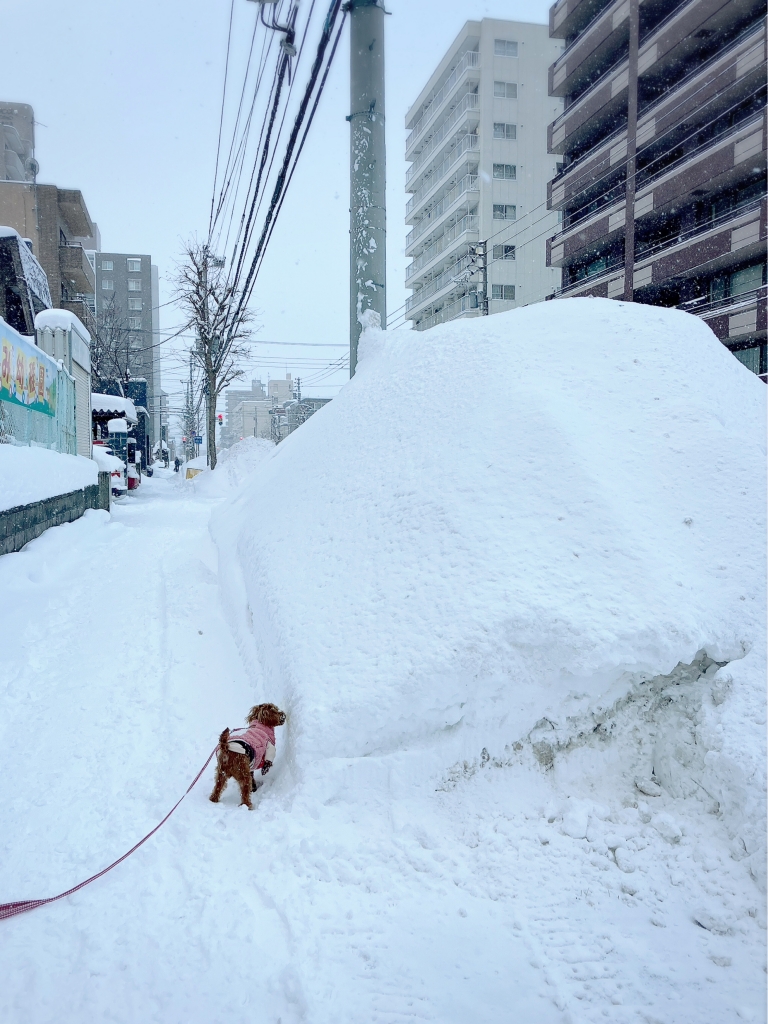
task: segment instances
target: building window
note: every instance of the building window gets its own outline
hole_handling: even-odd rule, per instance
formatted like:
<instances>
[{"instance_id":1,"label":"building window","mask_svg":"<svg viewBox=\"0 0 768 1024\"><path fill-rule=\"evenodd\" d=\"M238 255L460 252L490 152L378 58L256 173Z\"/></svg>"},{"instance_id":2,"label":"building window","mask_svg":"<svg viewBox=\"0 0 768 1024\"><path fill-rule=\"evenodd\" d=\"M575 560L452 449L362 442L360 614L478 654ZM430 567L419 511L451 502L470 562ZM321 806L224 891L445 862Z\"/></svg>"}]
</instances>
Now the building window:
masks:
<instances>
[{"instance_id":1,"label":"building window","mask_svg":"<svg viewBox=\"0 0 768 1024\"><path fill-rule=\"evenodd\" d=\"M141 259L133 258L127 258L127 266L128 272L141 272Z\"/></svg>"},{"instance_id":2,"label":"building window","mask_svg":"<svg viewBox=\"0 0 768 1024\"><path fill-rule=\"evenodd\" d=\"M128 291L139 292L141 291L141 280L128 280Z\"/></svg>"},{"instance_id":3,"label":"building window","mask_svg":"<svg viewBox=\"0 0 768 1024\"><path fill-rule=\"evenodd\" d=\"M516 220L516 206L508 204L493 204L493 219L498 220Z\"/></svg>"},{"instance_id":4,"label":"building window","mask_svg":"<svg viewBox=\"0 0 768 1024\"><path fill-rule=\"evenodd\" d=\"M494 245L492 251L493 260L515 260L515 245L501 244L503 245Z\"/></svg>"},{"instance_id":5,"label":"building window","mask_svg":"<svg viewBox=\"0 0 768 1024\"><path fill-rule=\"evenodd\" d=\"M492 284L492 299L495 299L507 301L515 301L515 285L506 285Z\"/></svg>"},{"instance_id":6,"label":"building window","mask_svg":"<svg viewBox=\"0 0 768 1024\"><path fill-rule=\"evenodd\" d=\"M760 346L751 348L739 350L733 352L734 356L755 374L760 374Z\"/></svg>"},{"instance_id":7,"label":"building window","mask_svg":"<svg viewBox=\"0 0 768 1024\"><path fill-rule=\"evenodd\" d=\"M102 278L101 285L102 290L109 291L114 290L114 281L111 279Z\"/></svg>"},{"instance_id":8,"label":"building window","mask_svg":"<svg viewBox=\"0 0 768 1024\"><path fill-rule=\"evenodd\" d=\"M494 81L494 97L501 98L507 98L516 99L518 94L517 91L517 84L515 83L499 81Z\"/></svg>"},{"instance_id":9,"label":"building window","mask_svg":"<svg viewBox=\"0 0 768 1024\"><path fill-rule=\"evenodd\" d=\"M101 260L101 271L113 271L114 269L113 261L109 260Z\"/></svg>"},{"instance_id":10,"label":"building window","mask_svg":"<svg viewBox=\"0 0 768 1024\"><path fill-rule=\"evenodd\" d=\"M128 310L142 310L143 306L142 299L140 298L128 298Z\"/></svg>"},{"instance_id":11,"label":"building window","mask_svg":"<svg viewBox=\"0 0 768 1024\"><path fill-rule=\"evenodd\" d=\"M512 41L500 39L494 39L494 54L497 56L503 56L518 57L518 44L516 41Z\"/></svg>"},{"instance_id":12,"label":"building window","mask_svg":"<svg viewBox=\"0 0 768 1024\"><path fill-rule=\"evenodd\" d=\"M516 180L516 165L497 163L493 163L493 177L497 179Z\"/></svg>"},{"instance_id":13,"label":"building window","mask_svg":"<svg viewBox=\"0 0 768 1024\"><path fill-rule=\"evenodd\" d=\"M141 317L132 316L128 318L128 326L129 330L141 330L142 322Z\"/></svg>"},{"instance_id":14,"label":"building window","mask_svg":"<svg viewBox=\"0 0 768 1024\"><path fill-rule=\"evenodd\" d=\"M504 123L494 123L493 128L493 135L494 139L499 139L516 140L516 124Z\"/></svg>"}]
</instances>

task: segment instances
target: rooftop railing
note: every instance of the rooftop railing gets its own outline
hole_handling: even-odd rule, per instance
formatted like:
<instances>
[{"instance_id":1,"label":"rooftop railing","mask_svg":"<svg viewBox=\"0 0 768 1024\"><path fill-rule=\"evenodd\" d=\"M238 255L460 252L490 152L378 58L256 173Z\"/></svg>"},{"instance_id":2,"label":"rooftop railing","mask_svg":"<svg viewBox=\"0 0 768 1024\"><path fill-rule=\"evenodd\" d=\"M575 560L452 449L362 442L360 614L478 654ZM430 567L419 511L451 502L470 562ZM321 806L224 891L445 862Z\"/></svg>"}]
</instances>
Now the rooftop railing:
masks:
<instances>
[{"instance_id":1,"label":"rooftop railing","mask_svg":"<svg viewBox=\"0 0 768 1024\"><path fill-rule=\"evenodd\" d=\"M480 56L479 51L468 51L461 59L440 89L428 103L418 121L413 125L412 129L406 139L406 152L415 139L427 125L445 98L450 94L451 90L463 73L470 68L478 68L480 64Z\"/></svg>"}]
</instances>

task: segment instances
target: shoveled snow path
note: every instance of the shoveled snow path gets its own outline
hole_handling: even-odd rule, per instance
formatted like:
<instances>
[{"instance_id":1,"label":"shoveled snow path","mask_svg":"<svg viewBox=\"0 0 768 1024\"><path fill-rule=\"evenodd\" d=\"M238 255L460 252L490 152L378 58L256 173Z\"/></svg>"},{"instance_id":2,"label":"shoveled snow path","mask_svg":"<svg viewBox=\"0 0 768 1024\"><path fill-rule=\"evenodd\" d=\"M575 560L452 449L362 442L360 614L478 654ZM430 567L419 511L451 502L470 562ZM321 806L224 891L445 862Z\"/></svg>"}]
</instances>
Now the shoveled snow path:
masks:
<instances>
[{"instance_id":1,"label":"shoveled snow path","mask_svg":"<svg viewBox=\"0 0 768 1024\"><path fill-rule=\"evenodd\" d=\"M217 808L208 803L210 772L162 831L123 865L72 898L0 924L0 1020L15 1024L80 1024L84 1020L201 1024L225 1019L235 1024L403 1024L422 1020L443 1024L560 1024L735 1023L765 1020L759 900L743 863L732 860L718 825L665 796L656 802L682 826L675 843L666 841L628 805L604 822L594 806L586 839L569 836L565 793L569 764L545 775L524 749L516 762L461 767L443 786L417 787L419 753L328 761L321 776L291 783L285 765L290 747L290 722L278 748L278 763L253 815L239 809L231 789ZM2 900L54 895L120 855L163 816L196 772L224 724L237 724L252 701L267 698L259 669L239 654L222 611L216 553L207 530L212 501L171 474L160 474L112 510L51 531L19 553L0 559L2 673L0 687ZM637 863L631 874L618 870L609 833L621 832ZM720 933L696 926L690 914L704 902L721 926ZM615 803L620 809L626 781L616 778Z\"/></svg>"}]
</instances>

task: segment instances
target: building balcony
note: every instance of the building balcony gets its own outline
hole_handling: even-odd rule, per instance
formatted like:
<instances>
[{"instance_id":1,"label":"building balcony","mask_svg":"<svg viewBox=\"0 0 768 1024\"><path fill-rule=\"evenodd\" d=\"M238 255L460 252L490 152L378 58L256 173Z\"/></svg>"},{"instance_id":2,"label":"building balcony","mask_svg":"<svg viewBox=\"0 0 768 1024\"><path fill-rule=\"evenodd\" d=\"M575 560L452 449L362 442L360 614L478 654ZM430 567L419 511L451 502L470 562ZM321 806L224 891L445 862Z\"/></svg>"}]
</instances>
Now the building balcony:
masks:
<instances>
[{"instance_id":1,"label":"building balcony","mask_svg":"<svg viewBox=\"0 0 768 1024\"><path fill-rule=\"evenodd\" d=\"M413 287L421 278L433 273L439 262L446 262L462 246L476 243L479 239L479 217L475 215L467 215L451 226L420 253L406 269L406 287Z\"/></svg>"},{"instance_id":2,"label":"building balcony","mask_svg":"<svg viewBox=\"0 0 768 1024\"><path fill-rule=\"evenodd\" d=\"M411 310L418 311L429 299L433 302L441 297L440 293L454 289L461 283L459 278L463 277L466 281L466 272L474 263L475 259L473 253L467 253L441 273L427 282L411 296L406 299L405 309L407 315Z\"/></svg>"},{"instance_id":3,"label":"building balcony","mask_svg":"<svg viewBox=\"0 0 768 1024\"><path fill-rule=\"evenodd\" d=\"M637 147L640 164L685 142L697 126L710 122L759 90L765 80L766 58L766 32L764 24L760 23L737 39L733 44L691 72L674 90L647 106L638 119ZM563 170L548 186L548 208L562 210L588 206L594 197L604 197L619 182L623 181L627 148L627 133L624 125Z\"/></svg>"},{"instance_id":4,"label":"building balcony","mask_svg":"<svg viewBox=\"0 0 768 1024\"><path fill-rule=\"evenodd\" d=\"M479 176L475 174L467 174L435 205L423 219L416 224L406 238L405 255L409 256L413 255L415 245L427 232L436 233L448 220L452 215L457 221L471 212L468 208L462 213L456 210L456 206L472 194L479 195Z\"/></svg>"},{"instance_id":5,"label":"building balcony","mask_svg":"<svg viewBox=\"0 0 768 1024\"><path fill-rule=\"evenodd\" d=\"M477 175L478 169L477 147L475 146L457 154L456 159L441 169L440 176L430 180L409 202L406 207L406 223L412 225L423 218L429 211L445 194L453 189L458 181L470 174ZM467 136L466 139L477 139L477 136Z\"/></svg>"},{"instance_id":6,"label":"building balcony","mask_svg":"<svg viewBox=\"0 0 768 1024\"><path fill-rule=\"evenodd\" d=\"M610 67L625 53L628 45L629 7L627 0L614 0L597 13L549 68L549 94L562 97L582 91L600 72L600 68Z\"/></svg>"},{"instance_id":7,"label":"building balcony","mask_svg":"<svg viewBox=\"0 0 768 1024\"><path fill-rule=\"evenodd\" d=\"M730 190L745 189L757 180L764 181L766 168L765 116L761 115L731 129L708 144L680 157L674 164L651 175L638 173L635 203L635 221L643 221L647 230L653 230L655 224L674 223L676 214L699 203L706 203L706 197ZM563 266L585 257L593 249L604 247L616 237L623 236L625 225L625 205L623 197L603 210L568 226L550 241L551 266Z\"/></svg>"},{"instance_id":8,"label":"building balcony","mask_svg":"<svg viewBox=\"0 0 768 1024\"><path fill-rule=\"evenodd\" d=\"M728 0L684 0L641 41L638 58L639 91L641 107L655 101L662 94L677 88L679 82L709 58L713 51L728 44L757 21L758 0L734 4ZM583 92L548 128L549 152L573 154L576 159L607 136L624 127L626 120L626 96L628 81L628 61L624 56Z\"/></svg>"},{"instance_id":9,"label":"building balcony","mask_svg":"<svg viewBox=\"0 0 768 1024\"><path fill-rule=\"evenodd\" d=\"M667 285L672 281L705 276L765 255L767 203L764 197L744 208L735 210L720 218L665 241L637 256L635 261L633 287L642 302L642 290ZM559 298L587 294L615 299L624 293L623 257L616 257L602 266L595 260L595 270L579 280L565 285L557 294Z\"/></svg>"},{"instance_id":10,"label":"building balcony","mask_svg":"<svg viewBox=\"0 0 768 1024\"><path fill-rule=\"evenodd\" d=\"M425 319L414 323L415 330L422 331L442 323L462 317L476 316L481 313L479 298L476 291L471 291L456 298L447 303L441 309Z\"/></svg>"},{"instance_id":11,"label":"building balcony","mask_svg":"<svg viewBox=\"0 0 768 1024\"><path fill-rule=\"evenodd\" d=\"M479 154L480 144L479 136L475 134L469 134L455 138L452 146L439 162L431 164L418 179L418 187L414 189L414 193L406 207L406 218L415 210L417 206L426 200L450 171L465 154Z\"/></svg>"},{"instance_id":12,"label":"building balcony","mask_svg":"<svg viewBox=\"0 0 768 1024\"><path fill-rule=\"evenodd\" d=\"M478 51L466 51L441 87L424 108L419 118L411 125L405 124L412 129L406 139L406 159L425 132L451 104L455 105L459 98L456 94L467 88L468 82L479 81L480 55Z\"/></svg>"},{"instance_id":13,"label":"building balcony","mask_svg":"<svg viewBox=\"0 0 768 1024\"><path fill-rule=\"evenodd\" d=\"M581 34L595 18L599 17L603 9L611 4L611 0L560 0L560 2L553 4L549 11L549 36L555 38L571 39Z\"/></svg>"},{"instance_id":14,"label":"building balcony","mask_svg":"<svg viewBox=\"0 0 768 1024\"><path fill-rule=\"evenodd\" d=\"M711 302L706 296L684 303L679 307L704 319L719 339L731 347L742 345L756 338L765 338L768 307L768 286L763 286Z\"/></svg>"},{"instance_id":15,"label":"building balcony","mask_svg":"<svg viewBox=\"0 0 768 1024\"><path fill-rule=\"evenodd\" d=\"M59 246L59 262L61 277L72 287L68 288L73 292L88 293L95 293L95 274L80 243L69 243Z\"/></svg>"},{"instance_id":16,"label":"building balcony","mask_svg":"<svg viewBox=\"0 0 768 1024\"><path fill-rule=\"evenodd\" d=\"M420 152L413 157L413 163L406 173L406 187L420 170L425 167L427 160L431 157L436 161L440 159L440 151L451 142L454 136L469 133L475 130L480 121L479 96L475 93L466 94L449 116L436 130L425 143Z\"/></svg>"}]
</instances>

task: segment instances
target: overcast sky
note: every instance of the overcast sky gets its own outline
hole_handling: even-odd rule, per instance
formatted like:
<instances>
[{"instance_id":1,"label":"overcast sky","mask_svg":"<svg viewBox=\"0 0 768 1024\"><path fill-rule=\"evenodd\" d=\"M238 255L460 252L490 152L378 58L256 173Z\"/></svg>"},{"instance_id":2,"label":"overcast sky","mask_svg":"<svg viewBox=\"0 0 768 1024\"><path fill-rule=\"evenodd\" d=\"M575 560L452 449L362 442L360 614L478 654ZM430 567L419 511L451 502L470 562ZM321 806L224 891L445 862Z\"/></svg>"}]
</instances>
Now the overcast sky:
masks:
<instances>
[{"instance_id":1,"label":"overcast sky","mask_svg":"<svg viewBox=\"0 0 768 1024\"><path fill-rule=\"evenodd\" d=\"M3 60L0 64L0 99L32 103L37 121L36 150L42 182L81 189L92 218L98 222L105 251L150 253L161 274L161 302L169 299L167 282L184 239L207 232L222 93L230 0L135 0L120 4L91 0L0 0ZM254 301L261 327L249 376L320 375L309 359L322 366L344 355L348 342L348 34L347 29L258 281ZM547 23L549 3L536 0L386 0L392 15L386 19L388 203L388 311L394 311L404 303L405 112L466 20L492 17ZM258 8L246 0L236 0L231 62L234 89ZM163 387L173 395L180 390L181 362L170 353L164 360ZM306 390L309 394L334 396L348 373L341 370ZM161 328L169 331L177 321L173 305L161 309ZM299 69L298 84L303 85L310 64Z\"/></svg>"}]
</instances>

